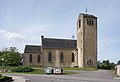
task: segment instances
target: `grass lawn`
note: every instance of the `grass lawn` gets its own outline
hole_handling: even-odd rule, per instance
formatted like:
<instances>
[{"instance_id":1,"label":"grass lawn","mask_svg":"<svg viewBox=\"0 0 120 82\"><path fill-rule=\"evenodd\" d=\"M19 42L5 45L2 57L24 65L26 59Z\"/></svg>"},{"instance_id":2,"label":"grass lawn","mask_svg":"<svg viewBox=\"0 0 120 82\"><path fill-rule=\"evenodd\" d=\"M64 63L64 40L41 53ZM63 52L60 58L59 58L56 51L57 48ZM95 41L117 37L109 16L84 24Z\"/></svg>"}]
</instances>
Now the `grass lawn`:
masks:
<instances>
[{"instance_id":1,"label":"grass lawn","mask_svg":"<svg viewBox=\"0 0 120 82\"><path fill-rule=\"evenodd\" d=\"M27 74L45 74L44 71L44 69L35 69L31 72L24 72Z\"/></svg>"},{"instance_id":2,"label":"grass lawn","mask_svg":"<svg viewBox=\"0 0 120 82\"><path fill-rule=\"evenodd\" d=\"M44 68L32 68L35 70L31 72L26 72L26 74L45 74ZM63 74L78 74L78 72L76 72L64 71Z\"/></svg>"},{"instance_id":3,"label":"grass lawn","mask_svg":"<svg viewBox=\"0 0 120 82\"><path fill-rule=\"evenodd\" d=\"M29 74L45 74L45 69L43 68L32 68L35 69L31 72L8 72L11 73L16 73ZM68 74L80 74L77 72L65 71L63 71L63 75Z\"/></svg>"},{"instance_id":4,"label":"grass lawn","mask_svg":"<svg viewBox=\"0 0 120 82\"><path fill-rule=\"evenodd\" d=\"M93 68L63 68L63 75L66 74L79 74L79 72L71 71L69 70L82 70L91 71L95 71L97 69ZM11 73L19 73L32 74L45 74L45 69L44 68L32 67L34 70L31 72L8 72ZM68 71L67 72L67 70L68 70Z\"/></svg>"},{"instance_id":5,"label":"grass lawn","mask_svg":"<svg viewBox=\"0 0 120 82\"><path fill-rule=\"evenodd\" d=\"M93 68L63 68L64 72L63 70L63 74L79 74L79 72L67 71L65 70L80 70L91 71L95 71L97 69ZM26 74L45 74L44 71L45 73L44 68L32 68L35 70L31 72L26 72Z\"/></svg>"},{"instance_id":6,"label":"grass lawn","mask_svg":"<svg viewBox=\"0 0 120 82\"><path fill-rule=\"evenodd\" d=\"M80 70L91 71L95 71L97 69L93 68L64 68L64 70Z\"/></svg>"}]
</instances>

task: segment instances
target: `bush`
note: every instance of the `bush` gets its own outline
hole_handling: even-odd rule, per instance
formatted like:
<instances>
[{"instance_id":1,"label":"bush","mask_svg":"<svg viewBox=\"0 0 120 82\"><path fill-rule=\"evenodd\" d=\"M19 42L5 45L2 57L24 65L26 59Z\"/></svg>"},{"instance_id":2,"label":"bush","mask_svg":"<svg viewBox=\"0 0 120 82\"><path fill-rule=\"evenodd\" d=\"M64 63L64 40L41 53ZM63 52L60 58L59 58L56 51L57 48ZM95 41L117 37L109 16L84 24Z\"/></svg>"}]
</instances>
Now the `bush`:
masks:
<instances>
[{"instance_id":1,"label":"bush","mask_svg":"<svg viewBox=\"0 0 120 82\"><path fill-rule=\"evenodd\" d=\"M34 70L30 67L26 66L17 66L19 67L15 67L11 70L14 72L30 72Z\"/></svg>"},{"instance_id":2,"label":"bush","mask_svg":"<svg viewBox=\"0 0 120 82\"><path fill-rule=\"evenodd\" d=\"M0 82L7 81L8 80L12 81L12 77L5 76L1 76L0 78Z\"/></svg>"},{"instance_id":3,"label":"bush","mask_svg":"<svg viewBox=\"0 0 120 82\"><path fill-rule=\"evenodd\" d=\"M114 63L110 63L110 61L109 60L105 60L101 62L99 60L97 63L97 68L100 69L110 70L114 70L115 64Z\"/></svg>"}]
</instances>

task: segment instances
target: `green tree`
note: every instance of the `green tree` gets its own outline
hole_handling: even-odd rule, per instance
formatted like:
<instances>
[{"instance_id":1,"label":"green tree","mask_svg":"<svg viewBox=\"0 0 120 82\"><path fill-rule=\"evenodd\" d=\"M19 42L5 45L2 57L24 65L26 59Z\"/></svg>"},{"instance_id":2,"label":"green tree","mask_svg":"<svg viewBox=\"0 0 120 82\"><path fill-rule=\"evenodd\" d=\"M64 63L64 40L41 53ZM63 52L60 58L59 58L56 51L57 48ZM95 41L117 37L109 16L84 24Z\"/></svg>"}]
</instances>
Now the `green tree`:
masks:
<instances>
[{"instance_id":1,"label":"green tree","mask_svg":"<svg viewBox=\"0 0 120 82\"><path fill-rule=\"evenodd\" d=\"M0 59L4 58L4 62L3 60L4 65L9 66L16 66L20 65L20 62L21 58L20 53L19 53L17 48L15 47L12 47L8 48L4 48L4 49L0 51ZM2 63L2 60L1 61Z\"/></svg>"},{"instance_id":2,"label":"green tree","mask_svg":"<svg viewBox=\"0 0 120 82\"><path fill-rule=\"evenodd\" d=\"M110 63L110 61L108 60L103 60L102 62L98 61L97 64L97 68L100 69L105 69L110 70L114 69L115 65L114 63Z\"/></svg>"}]
</instances>

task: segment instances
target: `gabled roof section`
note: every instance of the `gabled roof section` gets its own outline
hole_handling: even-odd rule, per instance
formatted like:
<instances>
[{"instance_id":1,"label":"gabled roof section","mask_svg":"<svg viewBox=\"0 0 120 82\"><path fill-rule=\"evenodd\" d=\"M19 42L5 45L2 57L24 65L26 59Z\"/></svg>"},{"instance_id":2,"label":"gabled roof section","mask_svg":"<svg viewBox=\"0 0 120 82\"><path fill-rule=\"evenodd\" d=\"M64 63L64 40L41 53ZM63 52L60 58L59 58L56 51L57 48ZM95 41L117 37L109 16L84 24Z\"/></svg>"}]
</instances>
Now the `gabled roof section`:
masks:
<instances>
[{"instance_id":1,"label":"gabled roof section","mask_svg":"<svg viewBox=\"0 0 120 82\"><path fill-rule=\"evenodd\" d=\"M77 46L77 40L64 39L60 39L46 38L42 38L42 47L45 48L61 48L65 49L76 48Z\"/></svg>"},{"instance_id":2,"label":"gabled roof section","mask_svg":"<svg viewBox=\"0 0 120 82\"><path fill-rule=\"evenodd\" d=\"M26 45L25 48L24 52L26 53L33 52L41 52L41 46L37 45Z\"/></svg>"}]
</instances>

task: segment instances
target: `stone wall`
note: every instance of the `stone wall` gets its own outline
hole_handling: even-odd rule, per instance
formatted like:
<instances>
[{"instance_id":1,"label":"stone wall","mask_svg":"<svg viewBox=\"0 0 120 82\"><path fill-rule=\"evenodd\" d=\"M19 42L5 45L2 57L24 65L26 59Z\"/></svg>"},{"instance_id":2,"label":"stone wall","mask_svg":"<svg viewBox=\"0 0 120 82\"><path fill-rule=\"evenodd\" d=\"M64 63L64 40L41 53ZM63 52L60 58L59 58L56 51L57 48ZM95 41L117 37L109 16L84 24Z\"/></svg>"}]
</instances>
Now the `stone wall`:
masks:
<instances>
[{"instance_id":1,"label":"stone wall","mask_svg":"<svg viewBox=\"0 0 120 82\"><path fill-rule=\"evenodd\" d=\"M36 67L42 67L42 55L41 53L31 53L33 52L29 53L24 53L23 56L23 65L31 66ZM30 53L32 55L32 62L29 61L29 60ZM39 63L38 60L38 55L40 55L41 57L40 61L41 60Z\"/></svg>"},{"instance_id":2,"label":"stone wall","mask_svg":"<svg viewBox=\"0 0 120 82\"><path fill-rule=\"evenodd\" d=\"M117 70L117 75L120 76L120 65L118 65L116 66Z\"/></svg>"},{"instance_id":3,"label":"stone wall","mask_svg":"<svg viewBox=\"0 0 120 82\"><path fill-rule=\"evenodd\" d=\"M43 57L44 56L43 60L44 58L43 62L43 66L45 67L49 66L56 67L72 67L77 66L77 54L75 49L43 49L43 55L44 53ZM50 51L52 54L52 62L48 62L48 55ZM62 52L64 56L63 61L64 62L60 63L60 55ZM72 62L72 61L71 58L72 60L71 56L73 52L74 54L74 62Z\"/></svg>"}]
</instances>

